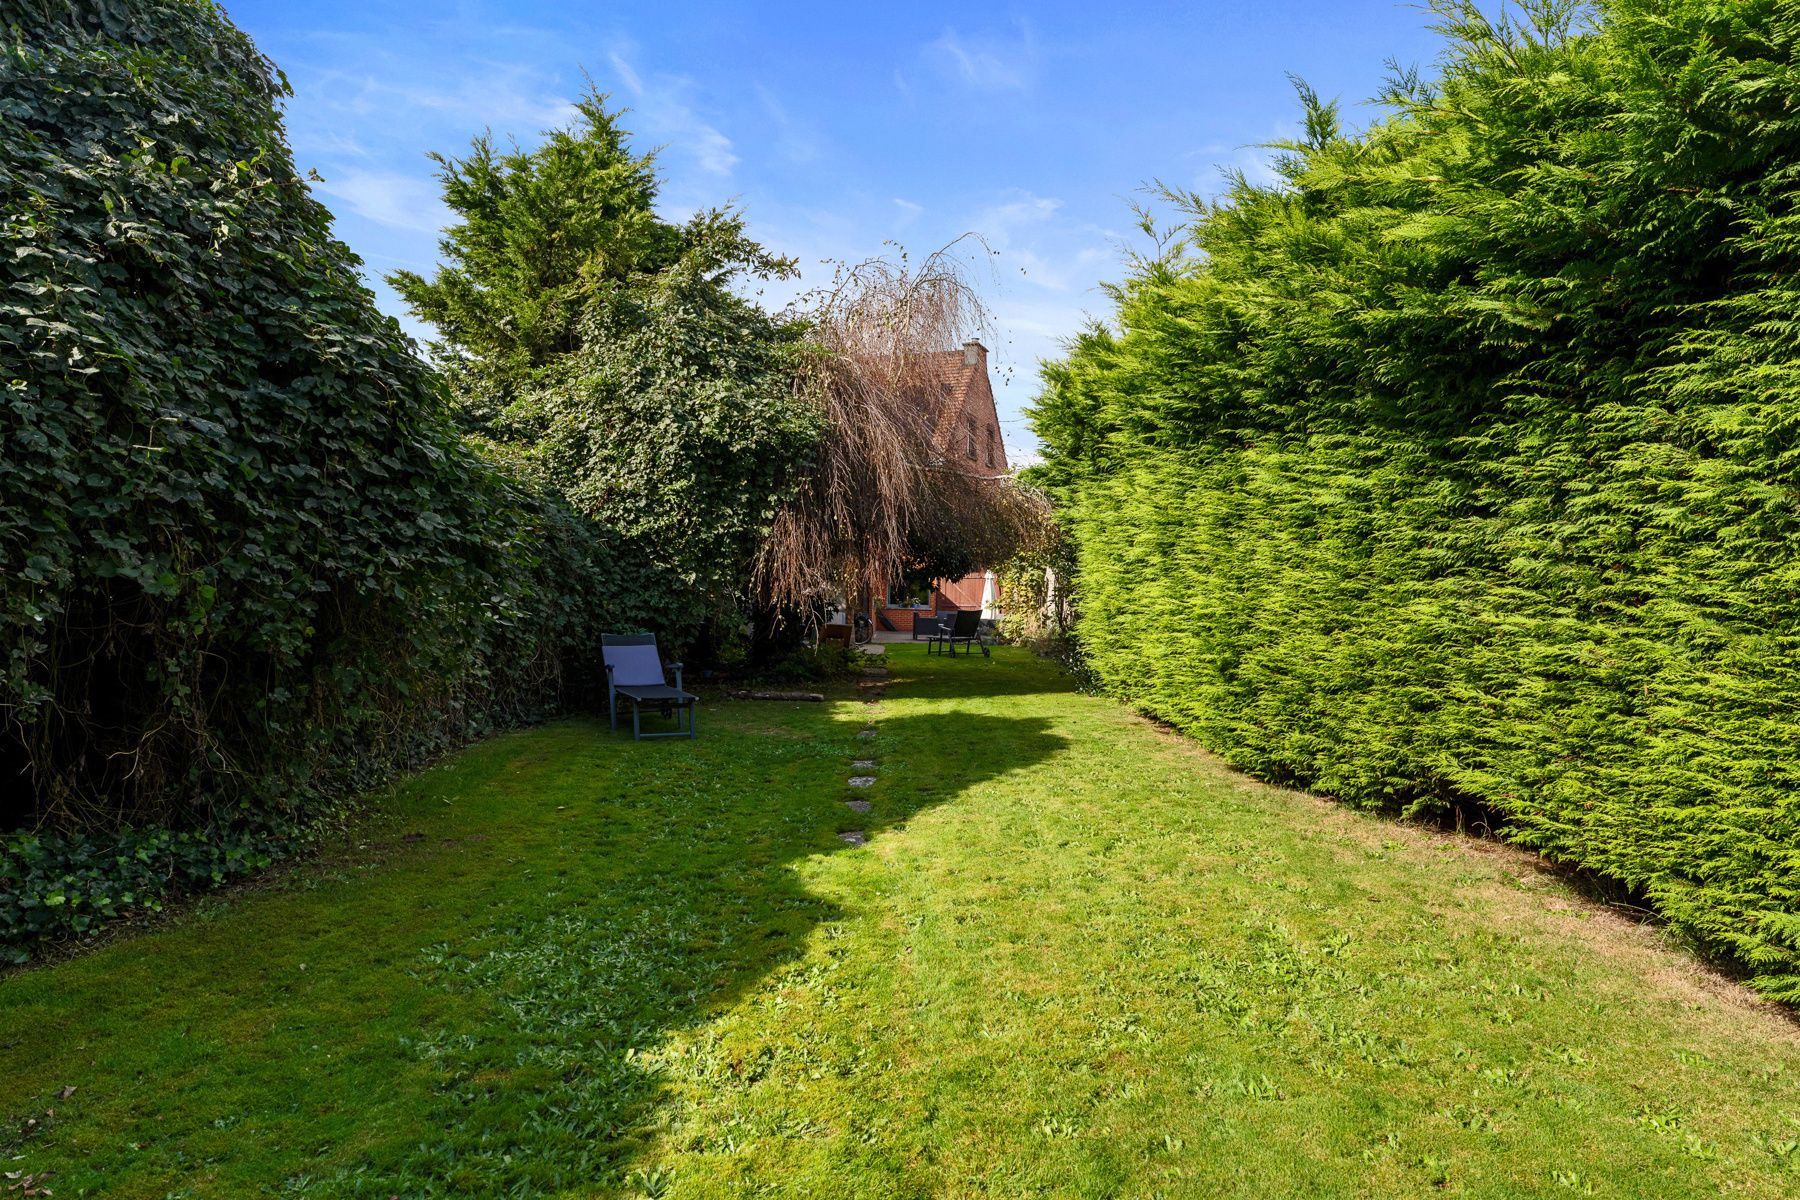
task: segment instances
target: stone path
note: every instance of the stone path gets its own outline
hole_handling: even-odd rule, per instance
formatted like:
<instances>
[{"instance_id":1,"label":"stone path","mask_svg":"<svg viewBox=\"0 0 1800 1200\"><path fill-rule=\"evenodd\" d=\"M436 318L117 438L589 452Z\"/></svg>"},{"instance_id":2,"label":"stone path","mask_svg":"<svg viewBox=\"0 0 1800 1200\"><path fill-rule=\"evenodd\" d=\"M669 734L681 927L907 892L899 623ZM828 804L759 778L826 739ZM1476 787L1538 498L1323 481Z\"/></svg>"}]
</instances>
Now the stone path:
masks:
<instances>
[{"instance_id":1,"label":"stone path","mask_svg":"<svg viewBox=\"0 0 1800 1200\"><path fill-rule=\"evenodd\" d=\"M873 667L860 669L858 674L863 677L857 686L865 704L874 705L882 699L890 674L885 668ZM847 786L853 789L869 789L877 782L875 758L862 757L852 759L851 768L857 773L847 778ZM839 833L838 837L848 845L861 846L868 842L868 834L861 830L847 830ZM869 813L873 806L870 800L848 797L844 802L846 807L859 814ZM870 724L855 735L860 739L873 739L878 733L871 713Z\"/></svg>"}]
</instances>

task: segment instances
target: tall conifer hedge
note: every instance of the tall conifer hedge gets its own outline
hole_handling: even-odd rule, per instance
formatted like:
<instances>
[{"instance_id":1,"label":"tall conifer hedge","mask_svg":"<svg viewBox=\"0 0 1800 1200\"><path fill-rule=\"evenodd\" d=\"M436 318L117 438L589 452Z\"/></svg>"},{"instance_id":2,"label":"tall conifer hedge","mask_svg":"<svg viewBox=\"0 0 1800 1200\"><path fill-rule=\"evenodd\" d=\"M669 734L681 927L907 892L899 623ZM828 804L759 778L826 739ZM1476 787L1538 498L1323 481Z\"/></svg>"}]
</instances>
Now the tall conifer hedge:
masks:
<instances>
[{"instance_id":1,"label":"tall conifer hedge","mask_svg":"<svg viewBox=\"0 0 1800 1200\"><path fill-rule=\"evenodd\" d=\"M1470 6L1441 4L1446 50L1435 79L1395 78L1380 119L1359 135L1342 132L1333 109L1305 93L1306 136L1283 150L1274 187L1238 180L1216 206L1177 194L1186 215L1175 242L1116 289L1116 320L1081 337L1047 373L1035 420L1078 546L1084 646L1108 686L1256 773L1325 790L1357 804L1432 814L1474 801L1499 812L1512 840L1641 889L1680 933L1748 965L1765 994L1800 1001L1800 93L1800 7L1787 0L1614 0L1591 9L1539 4L1524 25L1492 25Z\"/></svg>"}]
</instances>

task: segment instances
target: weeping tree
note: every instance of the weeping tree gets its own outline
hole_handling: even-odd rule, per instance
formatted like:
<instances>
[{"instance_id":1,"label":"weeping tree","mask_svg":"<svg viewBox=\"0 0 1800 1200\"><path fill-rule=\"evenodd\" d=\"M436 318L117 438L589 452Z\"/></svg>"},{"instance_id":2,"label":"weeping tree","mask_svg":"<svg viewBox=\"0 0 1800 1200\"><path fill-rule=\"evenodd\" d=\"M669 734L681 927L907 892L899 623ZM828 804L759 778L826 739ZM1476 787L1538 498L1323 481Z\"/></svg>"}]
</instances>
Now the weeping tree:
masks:
<instances>
[{"instance_id":1,"label":"weeping tree","mask_svg":"<svg viewBox=\"0 0 1800 1200\"><path fill-rule=\"evenodd\" d=\"M401 271L389 279L416 314L439 332L432 347L471 439L530 478L558 490L593 523L607 549L604 572L586 583L604 596L610 623L659 630L679 642L699 640L734 622L760 538L815 443L817 416L791 385L801 326L773 318L733 289L740 281L792 275L793 263L770 254L747 236L741 214L709 209L678 225L657 215L658 178L652 154L636 154L605 96L592 92L576 104L577 119L530 150L501 150L484 134L462 159L436 155L446 204L459 218L440 242L443 264L432 279Z\"/></svg>"},{"instance_id":2,"label":"weeping tree","mask_svg":"<svg viewBox=\"0 0 1800 1200\"><path fill-rule=\"evenodd\" d=\"M913 267L904 260L874 259L838 269L831 284L805 296L789 314L806 328L807 350L795 360L794 394L811 408L822 431L809 464L779 509L755 559L754 595L764 615L808 613L840 595L854 602L907 571L952 578L1006 561L1047 534L1048 507L1041 495L1004 477L969 470L934 440L936 418L947 397L941 366L943 351L985 323L985 312L959 261L947 247Z\"/></svg>"}]
</instances>

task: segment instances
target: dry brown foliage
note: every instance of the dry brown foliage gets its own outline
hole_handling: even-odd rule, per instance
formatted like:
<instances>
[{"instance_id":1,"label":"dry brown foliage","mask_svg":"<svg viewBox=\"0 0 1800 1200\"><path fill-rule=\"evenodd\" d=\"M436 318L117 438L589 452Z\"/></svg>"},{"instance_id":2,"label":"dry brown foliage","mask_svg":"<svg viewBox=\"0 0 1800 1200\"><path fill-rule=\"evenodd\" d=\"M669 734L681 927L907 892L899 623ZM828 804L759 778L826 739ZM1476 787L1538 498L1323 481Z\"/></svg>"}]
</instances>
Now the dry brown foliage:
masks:
<instances>
[{"instance_id":1,"label":"dry brown foliage","mask_svg":"<svg viewBox=\"0 0 1800 1200\"><path fill-rule=\"evenodd\" d=\"M932 440L940 408L948 398L938 356L987 326L987 314L951 246L930 255L917 266L881 257L838 269L831 284L804 296L789 313L810 326L810 349L796 375L795 389L819 408L824 433L796 494L780 509L758 555L753 584L761 600L775 607L802 606L842 595L854 603L912 566L936 566L941 548L953 546L975 566L995 566L1049 533L1049 508L1042 496L1003 475L980 474L948 458Z\"/></svg>"}]
</instances>

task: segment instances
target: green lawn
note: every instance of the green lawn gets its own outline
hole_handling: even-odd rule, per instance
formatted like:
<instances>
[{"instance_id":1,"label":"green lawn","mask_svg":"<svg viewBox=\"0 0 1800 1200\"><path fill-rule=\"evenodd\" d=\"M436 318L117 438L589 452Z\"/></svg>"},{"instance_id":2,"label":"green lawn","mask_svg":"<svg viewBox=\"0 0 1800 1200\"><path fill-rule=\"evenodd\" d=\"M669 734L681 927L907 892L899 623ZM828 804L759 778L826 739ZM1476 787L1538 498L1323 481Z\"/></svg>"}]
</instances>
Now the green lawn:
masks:
<instances>
[{"instance_id":1,"label":"green lawn","mask_svg":"<svg viewBox=\"0 0 1800 1200\"><path fill-rule=\"evenodd\" d=\"M707 703L698 742L630 743L585 720L498 737L378 797L361 836L279 882L210 900L166 927L0 983L0 1142L13 1172L50 1172L55 1196L786 1196L1792 1196L1800 1193L1800 1039L1793 1024L1638 927L1588 905L1512 851L1420 832L1247 780L1017 651L945 662L900 646L880 704ZM847 810L849 762L866 753L880 762L867 817ZM859 849L836 836L856 827L871 835Z\"/></svg>"}]
</instances>

